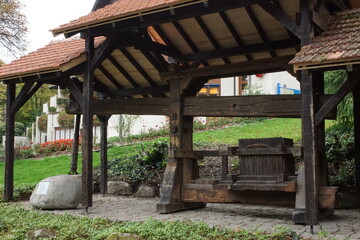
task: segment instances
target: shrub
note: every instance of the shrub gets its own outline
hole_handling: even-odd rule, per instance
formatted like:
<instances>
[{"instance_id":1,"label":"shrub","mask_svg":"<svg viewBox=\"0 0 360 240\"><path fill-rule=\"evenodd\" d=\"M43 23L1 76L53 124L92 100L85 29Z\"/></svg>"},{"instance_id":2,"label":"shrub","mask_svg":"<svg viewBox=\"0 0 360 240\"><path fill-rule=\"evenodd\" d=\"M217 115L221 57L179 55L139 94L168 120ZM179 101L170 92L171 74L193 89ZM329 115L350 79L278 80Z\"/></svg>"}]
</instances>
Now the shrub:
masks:
<instances>
[{"instance_id":1,"label":"shrub","mask_svg":"<svg viewBox=\"0 0 360 240\"><path fill-rule=\"evenodd\" d=\"M24 124L19 122L15 122L15 126L14 130L15 132L15 136L23 136L25 134L26 128ZM6 128L5 124L1 123L0 126L0 142L2 142L2 136L6 135L5 134Z\"/></svg>"},{"instance_id":2,"label":"shrub","mask_svg":"<svg viewBox=\"0 0 360 240\"><path fill-rule=\"evenodd\" d=\"M20 184L14 187L14 200L17 201L29 200L30 197L35 188L36 184ZM0 202L4 201L3 200L4 185L3 187L3 185L0 185Z\"/></svg>"},{"instance_id":3,"label":"shrub","mask_svg":"<svg viewBox=\"0 0 360 240\"><path fill-rule=\"evenodd\" d=\"M135 155L128 157L121 158L117 158L109 160L108 169L109 167L108 174L110 178L123 180L129 182L133 188L136 188L139 184L144 183L150 184L153 183L157 184L159 179L158 178L162 171L163 171L166 164L168 153L167 155L168 146L167 142L163 142L159 141L152 144L147 151L142 151Z\"/></svg>"},{"instance_id":4,"label":"shrub","mask_svg":"<svg viewBox=\"0 0 360 240\"><path fill-rule=\"evenodd\" d=\"M48 118L47 114L44 114L40 115L40 116L38 120L38 127L41 132L47 132L47 126Z\"/></svg>"},{"instance_id":5,"label":"shrub","mask_svg":"<svg viewBox=\"0 0 360 240\"><path fill-rule=\"evenodd\" d=\"M58 122L61 127L73 127L74 125L74 117L75 119L74 115L68 114L64 111L63 111L59 113L58 118Z\"/></svg>"},{"instance_id":6,"label":"shrub","mask_svg":"<svg viewBox=\"0 0 360 240\"><path fill-rule=\"evenodd\" d=\"M18 159L23 159L32 158L36 156L36 154L34 150L31 146L27 147L23 147L16 149L15 150L15 158Z\"/></svg>"},{"instance_id":7,"label":"shrub","mask_svg":"<svg viewBox=\"0 0 360 240\"><path fill-rule=\"evenodd\" d=\"M33 147L35 151L38 155L45 156L51 155L51 154L59 152L68 152L71 150L72 146L72 139L60 139L62 140L58 140L46 142L41 144L37 144Z\"/></svg>"},{"instance_id":8,"label":"shrub","mask_svg":"<svg viewBox=\"0 0 360 240\"><path fill-rule=\"evenodd\" d=\"M349 190L353 192L355 183L355 166L354 153L355 149L354 144L354 137L353 122L340 122L327 129L326 133L326 154L329 165L329 181L331 185L339 186L341 190Z\"/></svg>"}]
</instances>

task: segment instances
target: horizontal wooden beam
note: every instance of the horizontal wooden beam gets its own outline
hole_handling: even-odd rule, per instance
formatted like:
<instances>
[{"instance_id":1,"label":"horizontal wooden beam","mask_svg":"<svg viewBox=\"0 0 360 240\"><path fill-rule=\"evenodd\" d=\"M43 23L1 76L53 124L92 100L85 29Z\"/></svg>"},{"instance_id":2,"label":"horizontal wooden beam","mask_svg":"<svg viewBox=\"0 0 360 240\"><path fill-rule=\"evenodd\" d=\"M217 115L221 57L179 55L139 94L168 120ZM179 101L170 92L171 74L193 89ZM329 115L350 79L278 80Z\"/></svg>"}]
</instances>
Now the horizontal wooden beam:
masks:
<instances>
[{"instance_id":1,"label":"horizontal wooden beam","mask_svg":"<svg viewBox=\"0 0 360 240\"><path fill-rule=\"evenodd\" d=\"M165 93L169 92L169 85L159 85L161 86L144 87L134 88L124 89L112 90L106 91L102 91L100 94L101 97L124 97L136 95L145 95L149 94L152 95Z\"/></svg>"},{"instance_id":2,"label":"horizontal wooden beam","mask_svg":"<svg viewBox=\"0 0 360 240\"><path fill-rule=\"evenodd\" d=\"M246 75L258 73L266 73L280 71L284 71L284 66L288 65L288 63L294 56L281 56L283 57L278 57L266 59L248 61L246 62L214 66L192 69L188 69L176 71L160 73L162 80L167 81L171 79L178 78L185 78L206 77L210 79L213 78L225 77L242 75Z\"/></svg>"},{"instance_id":3,"label":"horizontal wooden beam","mask_svg":"<svg viewBox=\"0 0 360 240\"><path fill-rule=\"evenodd\" d=\"M195 62L210 59L228 57L240 55L246 55L255 53L264 52L282 49L290 48L295 47L300 42L293 39L286 39L284 40L280 40L271 42L261 43L250 45L236 47L205 52L198 52L193 54L189 54L181 57L178 61L193 61Z\"/></svg>"},{"instance_id":4,"label":"horizontal wooden beam","mask_svg":"<svg viewBox=\"0 0 360 240\"><path fill-rule=\"evenodd\" d=\"M267 95L263 96L248 96L226 97L184 97L184 107L183 111L185 116L203 116L226 117L277 117L300 118L301 114L301 95ZM148 115L170 115L170 98L138 98L136 99L107 99L94 101L94 114L98 115L121 114ZM331 96L325 95L320 98L322 103L328 100ZM80 113L80 109L69 109L70 114ZM331 119L336 118L336 114L332 113L327 116Z\"/></svg>"},{"instance_id":5,"label":"horizontal wooden beam","mask_svg":"<svg viewBox=\"0 0 360 240\"><path fill-rule=\"evenodd\" d=\"M259 96L248 96L226 97L204 97L184 98L184 115L194 116L233 117L268 117L301 118L301 95L261 95ZM323 103L332 96L326 95L321 97L320 103ZM331 119L336 119L336 114L333 113L327 117Z\"/></svg>"}]
</instances>

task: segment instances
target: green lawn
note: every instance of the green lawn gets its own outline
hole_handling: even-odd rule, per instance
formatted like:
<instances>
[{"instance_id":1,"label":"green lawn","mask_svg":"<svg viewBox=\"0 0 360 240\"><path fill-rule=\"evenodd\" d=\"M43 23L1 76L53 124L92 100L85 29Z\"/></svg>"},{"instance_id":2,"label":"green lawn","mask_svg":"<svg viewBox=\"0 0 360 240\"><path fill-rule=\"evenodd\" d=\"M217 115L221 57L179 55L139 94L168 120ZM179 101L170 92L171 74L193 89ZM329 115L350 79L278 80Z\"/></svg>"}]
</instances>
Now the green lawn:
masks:
<instances>
[{"instance_id":1,"label":"green lawn","mask_svg":"<svg viewBox=\"0 0 360 240\"><path fill-rule=\"evenodd\" d=\"M301 123L300 119L270 119L264 121L246 124L243 124L222 129L202 132L198 132L194 134L194 142L199 142L207 144L211 144L214 143L219 144L223 143L232 145L236 145L239 138L255 138L280 137L293 138L295 143L301 140ZM62 155L64 156L47 157L40 159L35 159L19 160L15 161L15 177L14 179L15 185L23 183L36 183L47 177L62 174L67 174L69 170L71 155ZM135 154L141 150L141 144L132 144L130 145L113 147L109 149L108 154L109 159ZM0 162L0 184L3 184L4 178L4 163ZM99 153L95 152L94 155L94 167L99 166ZM155 140L142 142L145 148ZM79 169L81 169L81 159L79 159ZM168 140L168 137L164 137L160 140Z\"/></svg>"}]
</instances>

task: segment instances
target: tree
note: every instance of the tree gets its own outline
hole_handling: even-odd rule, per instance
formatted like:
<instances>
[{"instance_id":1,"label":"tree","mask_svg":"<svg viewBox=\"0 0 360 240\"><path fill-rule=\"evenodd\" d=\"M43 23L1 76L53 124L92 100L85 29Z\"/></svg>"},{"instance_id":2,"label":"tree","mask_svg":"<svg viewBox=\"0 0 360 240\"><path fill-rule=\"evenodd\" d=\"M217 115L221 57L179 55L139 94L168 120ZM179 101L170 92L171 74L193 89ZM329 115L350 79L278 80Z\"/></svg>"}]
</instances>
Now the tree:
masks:
<instances>
[{"instance_id":1,"label":"tree","mask_svg":"<svg viewBox=\"0 0 360 240\"><path fill-rule=\"evenodd\" d=\"M27 32L27 23L25 15L20 12L22 5L19 0L0 0L0 51L3 55L6 52L11 54L17 58L18 54L24 51L26 47L27 43L25 40L25 36ZM1 51L5 49L6 51Z\"/></svg>"},{"instance_id":2,"label":"tree","mask_svg":"<svg viewBox=\"0 0 360 240\"><path fill-rule=\"evenodd\" d=\"M341 86L343 82L347 80L348 76L347 71L345 70L339 70L335 71L331 71L325 72L325 93L330 94L334 94ZM352 94L348 94L340 103L337 108L337 113L339 122L340 121L346 121L353 120L353 101Z\"/></svg>"}]
</instances>

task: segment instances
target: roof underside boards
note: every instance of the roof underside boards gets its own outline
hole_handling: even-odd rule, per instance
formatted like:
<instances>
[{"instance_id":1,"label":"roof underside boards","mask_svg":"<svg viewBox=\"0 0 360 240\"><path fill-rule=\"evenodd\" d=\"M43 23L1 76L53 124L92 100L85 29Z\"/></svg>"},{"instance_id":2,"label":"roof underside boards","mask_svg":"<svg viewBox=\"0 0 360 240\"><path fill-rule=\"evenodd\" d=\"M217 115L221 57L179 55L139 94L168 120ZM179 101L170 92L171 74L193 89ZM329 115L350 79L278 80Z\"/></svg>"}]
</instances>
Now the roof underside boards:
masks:
<instances>
[{"instance_id":1,"label":"roof underside boards","mask_svg":"<svg viewBox=\"0 0 360 240\"><path fill-rule=\"evenodd\" d=\"M312 43L302 48L300 52L296 54L296 57L289 63L294 65L294 70L334 67L355 64L360 64L360 8L356 9L344 11L333 17L330 27L323 33L315 38Z\"/></svg>"}]
</instances>

